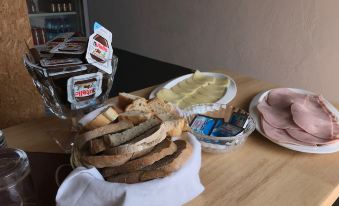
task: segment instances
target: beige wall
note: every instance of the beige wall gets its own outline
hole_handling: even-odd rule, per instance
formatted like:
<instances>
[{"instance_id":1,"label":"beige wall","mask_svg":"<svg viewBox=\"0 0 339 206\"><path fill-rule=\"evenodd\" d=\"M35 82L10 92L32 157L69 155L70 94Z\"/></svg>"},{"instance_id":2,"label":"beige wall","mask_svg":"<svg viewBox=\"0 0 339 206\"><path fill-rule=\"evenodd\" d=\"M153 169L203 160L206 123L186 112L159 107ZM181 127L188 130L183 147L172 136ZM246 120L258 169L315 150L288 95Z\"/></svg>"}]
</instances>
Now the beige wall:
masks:
<instances>
[{"instance_id":1,"label":"beige wall","mask_svg":"<svg viewBox=\"0 0 339 206\"><path fill-rule=\"evenodd\" d=\"M122 1L113 0L99 1L89 0L89 12L91 21L98 20L113 31L114 38L113 42L114 46L168 62L205 71L217 68L227 68L261 79L277 83L285 86L305 88L325 95L328 99L339 102L339 0L215 0L209 1L185 0L158 1L154 0L142 1Z\"/></svg>"}]
</instances>

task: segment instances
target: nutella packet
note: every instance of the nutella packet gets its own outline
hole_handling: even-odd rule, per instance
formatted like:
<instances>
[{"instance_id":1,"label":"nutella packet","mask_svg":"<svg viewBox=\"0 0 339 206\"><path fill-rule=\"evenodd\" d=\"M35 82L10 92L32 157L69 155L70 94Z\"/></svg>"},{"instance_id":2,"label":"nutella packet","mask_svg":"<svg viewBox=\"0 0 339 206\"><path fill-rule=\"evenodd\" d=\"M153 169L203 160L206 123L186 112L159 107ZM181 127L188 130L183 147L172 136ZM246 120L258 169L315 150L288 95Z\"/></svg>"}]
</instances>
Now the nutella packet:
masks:
<instances>
[{"instance_id":1,"label":"nutella packet","mask_svg":"<svg viewBox=\"0 0 339 206\"><path fill-rule=\"evenodd\" d=\"M86 37L73 37L66 40L66 41L59 44L52 49L51 48L50 53L54 53L69 54L82 54L86 51L87 39Z\"/></svg>"},{"instance_id":2,"label":"nutella packet","mask_svg":"<svg viewBox=\"0 0 339 206\"><path fill-rule=\"evenodd\" d=\"M68 33L64 33L60 34L51 40L49 41L45 44L48 50L50 50L56 46L64 42L74 35L74 32L66 32Z\"/></svg>"},{"instance_id":3,"label":"nutella packet","mask_svg":"<svg viewBox=\"0 0 339 206\"><path fill-rule=\"evenodd\" d=\"M93 105L97 102L95 100L102 92L102 78L103 76L101 72L97 72L97 73L86 74L72 77L68 79L67 84L67 96L68 100L71 104L71 109L80 109L89 106Z\"/></svg>"},{"instance_id":4,"label":"nutella packet","mask_svg":"<svg viewBox=\"0 0 339 206\"><path fill-rule=\"evenodd\" d=\"M82 61L78 58L45 58L41 60L40 61L41 66L46 67L55 67L62 66L75 65L82 64Z\"/></svg>"},{"instance_id":5,"label":"nutella packet","mask_svg":"<svg viewBox=\"0 0 339 206\"><path fill-rule=\"evenodd\" d=\"M86 56L87 61L101 70L109 74L113 73L112 72L112 64L111 62L113 54L113 50L111 45L112 39L112 33L108 30L99 24L100 23L95 22L94 27L94 32L89 38Z\"/></svg>"}]
</instances>

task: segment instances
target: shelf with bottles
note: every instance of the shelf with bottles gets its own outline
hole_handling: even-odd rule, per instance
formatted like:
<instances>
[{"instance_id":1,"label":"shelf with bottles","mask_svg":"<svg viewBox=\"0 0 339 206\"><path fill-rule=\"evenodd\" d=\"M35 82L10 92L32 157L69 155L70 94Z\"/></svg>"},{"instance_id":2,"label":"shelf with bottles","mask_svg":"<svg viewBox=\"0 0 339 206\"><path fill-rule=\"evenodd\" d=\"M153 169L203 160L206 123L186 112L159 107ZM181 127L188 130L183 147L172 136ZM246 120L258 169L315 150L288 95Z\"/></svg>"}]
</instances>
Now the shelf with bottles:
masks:
<instances>
[{"instance_id":1,"label":"shelf with bottles","mask_svg":"<svg viewBox=\"0 0 339 206\"><path fill-rule=\"evenodd\" d=\"M76 9L75 9L73 0L43 0L45 1L39 0L27 0L27 4L29 12L29 16L32 17L46 16L65 15L72 15L76 14Z\"/></svg>"},{"instance_id":2,"label":"shelf with bottles","mask_svg":"<svg viewBox=\"0 0 339 206\"><path fill-rule=\"evenodd\" d=\"M43 17L58 16L72 15L76 15L78 13L76 12L58 12L56 13L38 13L30 14L27 16L32 17Z\"/></svg>"},{"instance_id":3,"label":"shelf with bottles","mask_svg":"<svg viewBox=\"0 0 339 206\"><path fill-rule=\"evenodd\" d=\"M76 32L76 30L74 26L74 21L73 23L72 19L66 18L46 18L44 21L44 25L36 26L32 27L32 33L34 45L41 45L52 39L58 35L58 34L68 32Z\"/></svg>"}]
</instances>

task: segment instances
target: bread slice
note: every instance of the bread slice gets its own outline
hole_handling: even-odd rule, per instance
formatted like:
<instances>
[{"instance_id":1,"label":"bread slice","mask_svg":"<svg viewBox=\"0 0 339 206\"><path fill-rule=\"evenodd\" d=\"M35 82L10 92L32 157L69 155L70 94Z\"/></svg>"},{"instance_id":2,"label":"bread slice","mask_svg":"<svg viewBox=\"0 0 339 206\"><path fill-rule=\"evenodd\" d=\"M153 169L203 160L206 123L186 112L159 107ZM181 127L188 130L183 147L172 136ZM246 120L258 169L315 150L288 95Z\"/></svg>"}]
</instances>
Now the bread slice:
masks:
<instances>
[{"instance_id":1,"label":"bread slice","mask_svg":"<svg viewBox=\"0 0 339 206\"><path fill-rule=\"evenodd\" d=\"M90 154L96 154L105 150L106 149L106 145L104 143L103 138L98 138L96 139L90 140L89 145L89 150Z\"/></svg>"},{"instance_id":2,"label":"bread slice","mask_svg":"<svg viewBox=\"0 0 339 206\"><path fill-rule=\"evenodd\" d=\"M109 135L107 135L104 137L105 143L109 146L117 146L122 144L144 133L148 130L161 123L161 120L157 118L152 118L148 120L123 132Z\"/></svg>"},{"instance_id":3,"label":"bread slice","mask_svg":"<svg viewBox=\"0 0 339 206\"><path fill-rule=\"evenodd\" d=\"M141 98L141 97L134 95L126 93L119 93L118 100L118 104L120 108L124 109L130 104L134 101L140 98Z\"/></svg>"},{"instance_id":4,"label":"bread slice","mask_svg":"<svg viewBox=\"0 0 339 206\"><path fill-rule=\"evenodd\" d=\"M172 121L168 121L161 123L160 127L156 127L156 126L151 129L150 129L141 135L138 136L122 145L105 150L106 155L107 154L121 154L135 152L140 151L146 148L153 147L158 144L163 140L166 138L168 132L172 130L176 127L178 123L176 122L179 120L170 120Z\"/></svg>"},{"instance_id":5,"label":"bread slice","mask_svg":"<svg viewBox=\"0 0 339 206\"><path fill-rule=\"evenodd\" d=\"M144 168L142 169L145 170L160 170L171 173L172 172L178 170L186 161L191 156L192 152L192 147L190 143L185 140L177 140L173 142L175 143L177 147L177 151L171 155L165 157L151 165Z\"/></svg>"},{"instance_id":6,"label":"bread slice","mask_svg":"<svg viewBox=\"0 0 339 206\"><path fill-rule=\"evenodd\" d=\"M131 128L134 126L131 122L125 121L119 121L119 122L111 124L98 128L92 130L84 133L80 135L80 136L76 138L76 142L77 142L79 148L82 148L87 141L88 143L88 141L104 135L118 132Z\"/></svg>"},{"instance_id":7,"label":"bread slice","mask_svg":"<svg viewBox=\"0 0 339 206\"><path fill-rule=\"evenodd\" d=\"M146 120L150 119L153 115L153 114L149 112L135 111L129 111L119 114L119 120L129 121L133 123L135 125L139 124L146 121Z\"/></svg>"},{"instance_id":8,"label":"bread slice","mask_svg":"<svg viewBox=\"0 0 339 206\"><path fill-rule=\"evenodd\" d=\"M111 120L107 119L103 114L99 114L99 115L94 118L94 119L84 126L84 130L85 128L88 132L88 130L92 130L109 124L111 123Z\"/></svg>"},{"instance_id":9,"label":"bread slice","mask_svg":"<svg viewBox=\"0 0 339 206\"><path fill-rule=\"evenodd\" d=\"M160 118L157 114L156 116L161 119L163 119L161 120L168 123L166 124L170 124L172 125L168 128L172 128L168 130L167 135L172 137L175 136L181 136L181 135L184 130L185 126L187 123L185 119L181 117L175 116L177 115L168 114L159 115L161 116Z\"/></svg>"},{"instance_id":10,"label":"bread slice","mask_svg":"<svg viewBox=\"0 0 339 206\"><path fill-rule=\"evenodd\" d=\"M80 160L83 165L86 166L93 166L97 168L114 167L121 165L129 161L130 160L140 157L150 152L153 148L148 148L141 151L132 153L117 155L82 155Z\"/></svg>"},{"instance_id":11,"label":"bread slice","mask_svg":"<svg viewBox=\"0 0 339 206\"><path fill-rule=\"evenodd\" d=\"M161 99L157 97L147 101L149 107L153 113L158 114L167 114L172 112L172 107L171 105L166 103Z\"/></svg>"},{"instance_id":12,"label":"bread slice","mask_svg":"<svg viewBox=\"0 0 339 206\"><path fill-rule=\"evenodd\" d=\"M177 146L176 152L171 155L166 156L153 164L145 167L138 171L136 171L115 176L107 177L107 181L113 182L124 183L128 183L128 184L141 182L150 180L167 176L173 172L176 171L188 160L192 153L192 147L187 141L183 140L178 140L174 142Z\"/></svg>"},{"instance_id":13,"label":"bread slice","mask_svg":"<svg viewBox=\"0 0 339 206\"><path fill-rule=\"evenodd\" d=\"M118 117L118 112L114 109L111 107L109 107L103 111L102 114L108 119L112 122L116 120Z\"/></svg>"},{"instance_id":14,"label":"bread slice","mask_svg":"<svg viewBox=\"0 0 339 206\"><path fill-rule=\"evenodd\" d=\"M169 130L167 134L172 137L177 136L177 137L182 135L183 129L186 123L185 119L181 118L174 120L174 124L175 124L171 130Z\"/></svg>"},{"instance_id":15,"label":"bread slice","mask_svg":"<svg viewBox=\"0 0 339 206\"><path fill-rule=\"evenodd\" d=\"M142 169L143 168L149 165L150 165L168 155L169 155L173 154L177 149L177 145L167 138L160 143L156 146L155 146L151 152L139 158L128 162L120 166L109 168L105 168L102 172L103 176L106 177L112 176L121 173L126 173L131 172Z\"/></svg>"},{"instance_id":16,"label":"bread slice","mask_svg":"<svg viewBox=\"0 0 339 206\"><path fill-rule=\"evenodd\" d=\"M104 110L97 116L94 119L84 126L84 127L86 130L90 130L98 128L109 124L116 119L117 119L118 115L118 113L111 107L109 107Z\"/></svg>"},{"instance_id":17,"label":"bread slice","mask_svg":"<svg viewBox=\"0 0 339 206\"><path fill-rule=\"evenodd\" d=\"M158 125L150 129L141 135L138 136L133 139L125 144L105 150L104 153L107 154L122 154L126 153L137 152L143 150L143 149L153 147L160 143L160 142L166 138L166 135L167 131L165 127L161 125L159 127Z\"/></svg>"},{"instance_id":18,"label":"bread slice","mask_svg":"<svg viewBox=\"0 0 339 206\"><path fill-rule=\"evenodd\" d=\"M148 113L152 111L151 110L148 105L147 100L144 98L141 98L134 100L132 103L125 108L125 111L140 111Z\"/></svg>"}]
</instances>

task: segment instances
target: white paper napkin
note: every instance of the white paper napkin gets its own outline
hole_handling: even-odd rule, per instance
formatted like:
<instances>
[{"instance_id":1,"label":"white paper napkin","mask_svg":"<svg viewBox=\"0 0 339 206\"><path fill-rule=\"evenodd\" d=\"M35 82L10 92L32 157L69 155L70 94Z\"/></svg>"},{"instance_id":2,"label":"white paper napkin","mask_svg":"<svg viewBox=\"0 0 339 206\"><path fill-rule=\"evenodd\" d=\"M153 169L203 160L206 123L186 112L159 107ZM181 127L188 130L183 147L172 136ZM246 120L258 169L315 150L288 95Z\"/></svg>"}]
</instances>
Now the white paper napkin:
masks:
<instances>
[{"instance_id":1,"label":"white paper napkin","mask_svg":"<svg viewBox=\"0 0 339 206\"><path fill-rule=\"evenodd\" d=\"M203 192L204 188L200 181L199 174L201 163L201 145L191 133L185 133L184 136L193 146L193 150L192 155L188 161L183 165L181 169L167 177L141 183L133 184L114 183L106 182L96 168L87 169L83 167L76 168L65 180L60 187L57 193L56 200L57 206L118 206L122 205L127 206L176 206L181 205L191 200Z\"/></svg>"}]
</instances>

